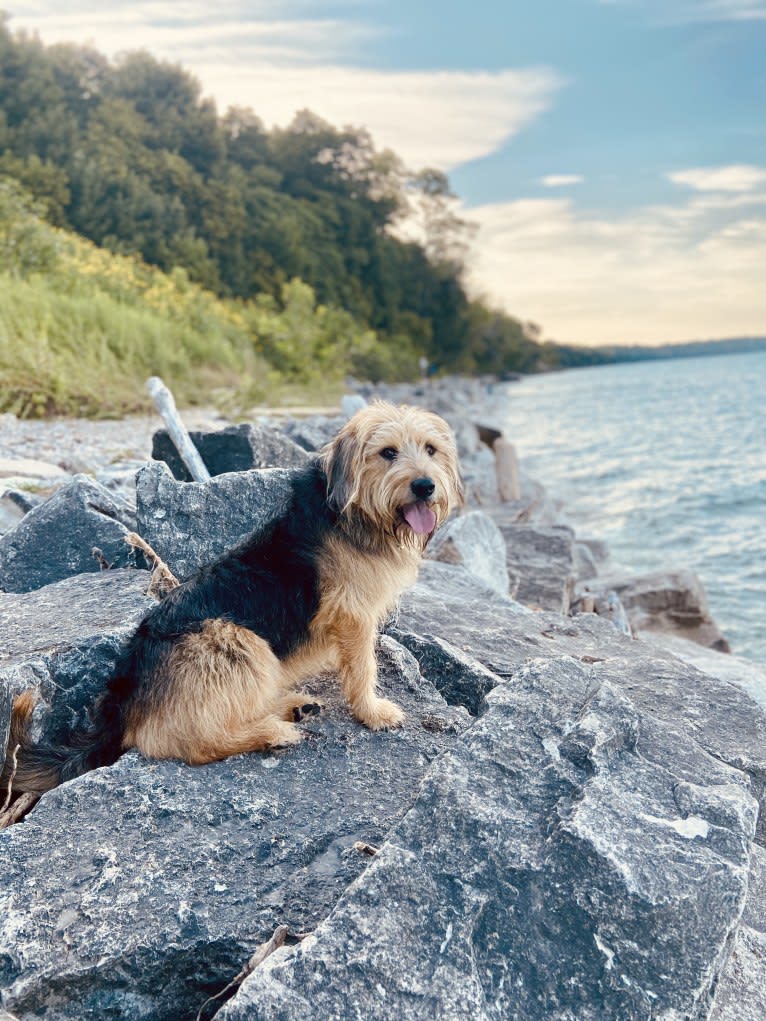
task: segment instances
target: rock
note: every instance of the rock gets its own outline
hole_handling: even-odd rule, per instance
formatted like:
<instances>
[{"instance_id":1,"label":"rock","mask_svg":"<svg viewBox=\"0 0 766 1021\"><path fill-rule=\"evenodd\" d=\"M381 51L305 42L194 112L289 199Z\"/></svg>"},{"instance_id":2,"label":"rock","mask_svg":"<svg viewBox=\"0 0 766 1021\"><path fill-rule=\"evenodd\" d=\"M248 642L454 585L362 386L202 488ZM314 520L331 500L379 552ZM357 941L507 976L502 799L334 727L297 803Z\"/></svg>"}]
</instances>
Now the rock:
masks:
<instances>
[{"instance_id":1,"label":"rock","mask_svg":"<svg viewBox=\"0 0 766 1021\"><path fill-rule=\"evenodd\" d=\"M610 621L619 631L628 636L632 636L633 632L624 608L616 593L612 590L606 592L598 589L595 593L591 593L589 584L577 585L575 597L570 607L570 614L574 616L584 613L594 613Z\"/></svg>"},{"instance_id":2,"label":"rock","mask_svg":"<svg viewBox=\"0 0 766 1021\"><path fill-rule=\"evenodd\" d=\"M506 560L510 581L510 592L515 599L527 605L557 612L566 615L569 611L575 583L574 534L570 528L562 525L546 528L534 525L511 523L502 509L492 508L489 513L500 529L506 545Z\"/></svg>"},{"instance_id":3,"label":"rock","mask_svg":"<svg viewBox=\"0 0 766 1021\"><path fill-rule=\"evenodd\" d=\"M162 462L147 464L138 474L136 483L138 531L180 579L184 579L240 542L258 528L262 527L285 510L291 495L290 473L282 469L266 469L220 475L205 483L182 483L175 480Z\"/></svg>"},{"instance_id":4,"label":"rock","mask_svg":"<svg viewBox=\"0 0 766 1021\"><path fill-rule=\"evenodd\" d=\"M762 806L758 839L766 844L766 714L745 692L727 682L703 673L671 655L621 635L613 625L592 613L566 619L552 613L532 613L483 585L463 568L434 562L424 562L417 584L402 596L397 627L421 635L437 635L505 679L512 678L532 659L567 655L594 666L608 682L623 690L645 715L670 724L681 735L691 736L706 752L750 776L752 790Z\"/></svg>"},{"instance_id":5,"label":"rock","mask_svg":"<svg viewBox=\"0 0 766 1021\"><path fill-rule=\"evenodd\" d=\"M364 397L358 394L344 394L341 401L341 405L344 416L346 420L352 419L353 415L367 406L367 402Z\"/></svg>"},{"instance_id":6,"label":"rock","mask_svg":"<svg viewBox=\"0 0 766 1021\"><path fill-rule=\"evenodd\" d=\"M497 480L495 466L495 458L493 452L482 445L475 453L469 456L461 455L461 467L465 486L466 502L469 506L487 507L495 504L498 500Z\"/></svg>"},{"instance_id":7,"label":"rock","mask_svg":"<svg viewBox=\"0 0 766 1021\"><path fill-rule=\"evenodd\" d=\"M434 685L448 704L462 706L473 716L478 715L482 709L485 696L501 681L500 677L489 670L478 661L438 637L430 635L419 635L393 627L388 633L410 651L417 659L422 675Z\"/></svg>"},{"instance_id":8,"label":"rock","mask_svg":"<svg viewBox=\"0 0 766 1021\"><path fill-rule=\"evenodd\" d=\"M324 445L332 440L344 423L344 416L329 417L321 415L317 415L299 419L294 418L288 419L282 423L282 429L295 443L308 451L319 451Z\"/></svg>"},{"instance_id":9,"label":"rock","mask_svg":"<svg viewBox=\"0 0 766 1021\"><path fill-rule=\"evenodd\" d=\"M307 453L276 427L266 424L241 424L213 432L191 432L190 436L211 476L268 467L299 467L309 459ZM167 431L163 429L154 434L152 444L152 458L167 463L176 479L187 482L192 481L192 477L177 451Z\"/></svg>"},{"instance_id":10,"label":"rock","mask_svg":"<svg viewBox=\"0 0 766 1021\"><path fill-rule=\"evenodd\" d=\"M20 522L0 539L0 589L12 592L29 591L79 573L100 571L101 567L93 552L94 547L99 548L108 564L113 567L144 566L143 556L124 543L124 537L132 523L124 505L120 504L103 488L85 476L78 476L48 499L28 512Z\"/></svg>"},{"instance_id":11,"label":"rock","mask_svg":"<svg viewBox=\"0 0 766 1021\"><path fill-rule=\"evenodd\" d=\"M154 601L145 595L149 577L145 571L116 570L97 574L81 574L27 593L0 593L0 691L9 697L36 686L50 710L45 720L45 734L53 738L62 738L79 722L84 721L86 710L111 676L120 649Z\"/></svg>"},{"instance_id":12,"label":"rock","mask_svg":"<svg viewBox=\"0 0 766 1021\"><path fill-rule=\"evenodd\" d=\"M651 631L672 632L699 644L725 652L731 651L729 645L710 614L703 585L699 577L688 568L672 571L660 571L636 577L610 576L602 579L604 587L616 591L628 615L632 627L637 631Z\"/></svg>"},{"instance_id":13,"label":"rock","mask_svg":"<svg viewBox=\"0 0 766 1021\"><path fill-rule=\"evenodd\" d=\"M506 548L502 534L493 520L482 511L472 511L449 521L437 531L428 549L427 556L432 559L454 564L462 564L471 572L502 594L507 594L509 590L509 579L506 564Z\"/></svg>"},{"instance_id":14,"label":"rock","mask_svg":"<svg viewBox=\"0 0 766 1021\"><path fill-rule=\"evenodd\" d=\"M740 687L746 693L766 711L766 670L744 658L706 648L692 641L670 634L651 632L642 632L639 637L649 645L669 652L679 659L691 664L701 671Z\"/></svg>"},{"instance_id":15,"label":"rock","mask_svg":"<svg viewBox=\"0 0 766 1021\"><path fill-rule=\"evenodd\" d=\"M20 490L6 489L0 497L0 535L15 527L32 507L43 501L37 494L26 493Z\"/></svg>"},{"instance_id":16,"label":"rock","mask_svg":"<svg viewBox=\"0 0 766 1021\"><path fill-rule=\"evenodd\" d=\"M583 542L577 541L574 547L576 579L578 583L595 578L598 574L598 566L594 555L590 547Z\"/></svg>"},{"instance_id":17,"label":"rock","mask_svg":"<svg viewBox=\"0 0 766 1021\"><path fill-rule=\"evenodd\" d=\"M755 847L752 854L748 894L733 950L720 981L713 1010L708 1021L762 1021L766 1016L766 852L759 847Z\"/></svg>"},{"instance_id":18,"label":"rock","mask_svg":"<svg viewBox=\"0 0 766 1021\"><path fill-rule=\"evenodd\" d=\"M11 489L6 489L1 498L2 503L17 508L21 516L27 513L44 501L43 498L35 493L27 492Z\"/></svg>"},{"instance_id":19,"label":"rock","mask_svg":"<svg viewBox=\"0 0 766 1021\"><path fill-rule=\"evenodd\" d=\"M8 747L12 708L14 693L11 689L10 684L0 682L0 748L5 749ZM0 672L0 679L2 675Z\"/></svg>"},{"instance_id":20,"label":"rock","mask_svg":"<svg viewBox=\"0 0 766 1021\"><path fill-rule=\"evenodd\" d=\"M479 429L468 417L451 414L448 420L455 437L459 457L462 461L466 461L474 456L483 449Z\"/></svg>"},{"instance_id":21,"label":"rock","mask_svg":"<svg viewBox=\"0 0 766 1021\"><path fill-rule=\"evenodd\" d=\"M326 1021L341 1019L480 1021L643 1021L650 1018L703 1019L707 1013L738 922L747 889L748 859L757 808L738 772L714 760L688 739L646 717L611 684L594 680L589 669L567 658L531 665L489 694L486 714L431 768L413 808L323 923L300 946L278 950L246 979L236 997L219 1012L219 1020Z\"/></svg>"},{"instance_id":22,"label":"rock","mask_svg":"<svg viewBox=\"0 0 766 1021\"><path fill-rule=\"evenodd\" d=\"M610 551L607 543L599 539L589 537L585 538L578 536L578 546L584 546L589 550L599 570L609 564L610 560Z\"/></svg>"},{"instance_id":23,"label":"rock","mask_svg":"<svg viewBox=\"0 0 766 1021\"><path fill-rule=\"evenodd\" d=\"M519 500L506 502L499 507L491 507L492 512L508 524L535 524L542 527L549 527L560 523L559 506L549 495L544 486L521 471L520 476L520 484L521 494Z\"/></svg>"},{"instance_id":24,"label":"rock","mask_svg":"<svg viewBox=\"0 0 766 1021\"><path fill-rule=\"evenodd\" d=\"M26 458L14 458L0 457L0 478L22 478L26 477L36 479L52 479L58 476L66 476L68 473L58 465L43 461Z\"/></svg>"},{"instance_id":25,"label":"rock","mask_svg":"<svg viewBox=\"0 0 766 1021\"><path fill-rule=\"evenodd\" d=\"M356 841L380 847L390 829L412 805L429 764L453 745L468 719L466 712L450 708L420 675L410 654L386 637L380 648L381 688L405 708L408 720L400 731L372 733L357 723L340 701L336 681L329 682L326 710L306 725L306 741L284 753L243 755L204 767L189 767L173 761L147 762L135 753L49 792L22 825L11 828L0 837L0 983L3 1006L23 1018L45 1017L47 1021L71 1021L85 1017L151 1021L193 1020L204 999L223 988L280 922L304 933L325 917L345 888L365 869L371 859L354 848Z\"/></svg>"}]
</instances>

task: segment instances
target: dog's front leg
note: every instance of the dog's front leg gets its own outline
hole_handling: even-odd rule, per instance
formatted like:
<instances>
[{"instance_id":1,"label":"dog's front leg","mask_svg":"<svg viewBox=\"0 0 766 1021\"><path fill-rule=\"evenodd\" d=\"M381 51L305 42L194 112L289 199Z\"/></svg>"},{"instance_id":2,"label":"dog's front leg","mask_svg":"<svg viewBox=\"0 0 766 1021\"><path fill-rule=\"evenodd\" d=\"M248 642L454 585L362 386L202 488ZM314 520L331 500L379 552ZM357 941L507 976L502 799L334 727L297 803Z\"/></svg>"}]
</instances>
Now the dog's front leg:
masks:
<instances>
[{"instance_id":1,"label":"dog's front leg","mask_svg":"<svg viewBox=\"0 0 766 1021\"><path fill-rule=\"evenodd\" d=\"M370 625L348 616L336 621L333 629L338 658L338 665L342 690L356 718L372 730L379 730L400 726L404 719L404 713L397 705L389 700L378 697L376 692L377 668L375 649L377 630L374 624Z\"/></svg>"}]
</instances>

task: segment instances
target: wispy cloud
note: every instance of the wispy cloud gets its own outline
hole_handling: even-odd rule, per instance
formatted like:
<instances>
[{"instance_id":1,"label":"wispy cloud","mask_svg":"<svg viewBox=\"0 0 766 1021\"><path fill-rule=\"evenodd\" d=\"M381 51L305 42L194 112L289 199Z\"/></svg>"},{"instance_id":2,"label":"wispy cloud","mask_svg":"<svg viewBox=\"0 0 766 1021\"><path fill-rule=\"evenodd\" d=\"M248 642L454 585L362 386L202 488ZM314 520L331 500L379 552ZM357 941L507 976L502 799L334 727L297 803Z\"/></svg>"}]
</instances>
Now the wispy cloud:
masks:
<instances>
[{"instance_id":1,"label":"wispy cloud","mask_svg":"<svg viewBox=\"0 0 766 1021\"><path fill-rule=\"evenodd\" d=\"M545 187L550 188L568 187L582 183L584 179L581 175L569 174L554 174L545 176L540 179L540 183Z\"/></svg>"},{"instance_id":2,"label":"wispy cloud","mask_svg":"<svg viewBox=\"0 0 766 1021\"><path fill-rule=\"evenodd\" d=\"M459 72L390 72L338 66L309 67L286 69L270 67L236 68L226 65L200 65L198 71L204 82L224 105L249 103L267 123L287 123L297 109L308 107L334 124L364 126L370 130L378 146L392 148L410 167L435 166L447 171L493 152L548 107L561 82L555 74L545 69L483 73Z\"/></svg>"},{"instance_id":3,"label":"wispy cloud","mask_svg":"<svg viewBox=\"0 0 766 1021\"><path fill-rule=\"evenodd\" d=\"M714 191L741 193L750 192L766 184L766 168L742 164L717 167L688 169L667 174L668 179L677 184L687 186L701 192Z\"/></svg>"},{"instance_id":4,"label":"wispy cloud","mask_svg":"<svg viewBox=\"0 0 766 1021\"><path fill-rule=\"evenodd\" d=\"M393 148L410 167L435 166L447 171L493 152L549 107L564 81L549 68L510 69L496 72L375 70L356 66L360 52L380 31L364 20L364 4L351 2L346 20L319 17L321 6L313 0L262 0L256 4L240 0L225 0L216 7L194 2L178 3L116 0L90 8L69 0L57 5L55 12L40 0L21 0L15 5L13 25L33 29L47 42L88 40L110 57L129 49L146 48L159 57L181 63L200 78L205 93L213 96L222 110L230 105L251 106L266 124L287 124L299 109L308 108L334 124L368 128L378 146Z\"/></svg>"},{"instance_id":5,"label":"wispy cloud","mask_svg":"<svg viewBox=\"0 0 766 1021\"><path fill-rule=\"evenodd\" d=\"M614 219L578 211L568 198L532 199L483 206L468 212L480 224L472 278L475 287L519 316L543 323L547 335L563 342L590 344L627 343L655 343L720 336L766 334L766 290L763 286L763 268L766 263L766 188L748 193L695 193L688 201L674 205L644 207Z\"/></svg>"},{"instance_id":6,"label":"wispy cloud","mask_svg":"<svg viewBox=\"0 0 766 1021\"><path fill-rule=\"evenodd\" d=\"M200 61L224 61L234 64L262 61L272 64L321 62L339 58L374 38L378 30L363 22L315 17L285 17L284 10L266 2L251 7L235 2L224 3L219 8L191 3L167 4L147 2L131 4L118 0L91 9L77 4L59 6L54 12L28 0L16 6L12 23L36 31L47 42L92 42L103 52L112 57L128 50L145 48L160 56L183 64L193 70Z\"/></svg>"},{"instance_id":7,"label":"wispy cloud","mask_svg":"<svg viewBox=\"0 0 766 1021\"><path fill-rule=\"evenodd\" d=\"M747 21L766 19L766 0L597 0L601 5L631 7L644 10L651 21L661 24L673 24L698 22Z\"/></svg>"}]
</instances>

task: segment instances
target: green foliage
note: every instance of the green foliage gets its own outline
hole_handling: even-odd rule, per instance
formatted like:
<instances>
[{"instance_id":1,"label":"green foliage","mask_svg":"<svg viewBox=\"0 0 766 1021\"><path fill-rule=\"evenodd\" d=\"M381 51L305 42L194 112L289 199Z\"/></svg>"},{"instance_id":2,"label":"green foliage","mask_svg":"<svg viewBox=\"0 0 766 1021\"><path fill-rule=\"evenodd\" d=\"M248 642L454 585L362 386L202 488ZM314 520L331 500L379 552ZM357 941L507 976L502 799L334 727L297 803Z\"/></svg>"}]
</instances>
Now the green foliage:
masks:
<instances>
[{"instance_id":1,"label":"green foliage","mask_svg":"<svg viewBox=\"0 0 766 1021\"><path fill-rule=\"evenodd\" d=\"M34 272L44 272L51 269L56 259L57 244L54 234L40 218L42 203L34 203L18 184L11 179L0 177L0 266L10 273L17 275L24 275Z\"/></svg>"},{"instance_id":2,"label":"green foliage","mask_svg":"<svg viewBox=\"0 0 766 1021\"><path fill-rule=\"evenodd\" d=\"M53 414L118 414L147 404L143 384L149 375L162 375L182 403L208 402L215 395L232 410L275 398L291 385L333 386L369 359L375 371L385 375L398 371L399 359L391 359L376 335L343 310L318 304L313 288L297 279L283 285L280 302L264 294L252 302L220 298L191 280L188 272L179 266L168 275L132 256L118 255L50 225L39 217L39 208L14 182L0 178L0 408L26 417Z\"/></svg>"},{"instance_id":3,"label":"green foliage","mask_svg":"<svg viewBox=\"0 0 766 1021\"><path fill-rule=\"evenodd\" d=\"M167 320L183 308L183 323L199 337L207 336L206 316L218 323L228 344L234 310L240 309L242 336L233 347L259 351L283 380L303 384L353 373L378 378L414 375L418 357L425 355L438 371L495 372L536 369L552 361L517 321L469 299L461 277L472 229L460 216L446 176L437 170L408 171L391 151L378 152L366 130L333 127L309 111L301 111L287 128L266 131L255 112L235 107L221 117L191 74L144 52L126 54L113 62L87 46L44 46L37 37L11 33L0 15L0 175L16 179L39 204L22 208L11 184L1 202L16 208L15 220L5 211L0 266L8 273L50 272L50 260L64 247L48 287L72 297L87 297L91 286L114 301ZM71 231L114 253L117 261L94 272L82 268ZM175 279L170 306L156 307L154 288L167 289ZM399 229L405 215L421 239L405 241ZM38 214L69 233L45 234ZM188 333L183 342L190 349L205 344ZM119 258L135 256L130 273ZM171 275L181 268L186 284Z\"/></svg>"}]
</instances>

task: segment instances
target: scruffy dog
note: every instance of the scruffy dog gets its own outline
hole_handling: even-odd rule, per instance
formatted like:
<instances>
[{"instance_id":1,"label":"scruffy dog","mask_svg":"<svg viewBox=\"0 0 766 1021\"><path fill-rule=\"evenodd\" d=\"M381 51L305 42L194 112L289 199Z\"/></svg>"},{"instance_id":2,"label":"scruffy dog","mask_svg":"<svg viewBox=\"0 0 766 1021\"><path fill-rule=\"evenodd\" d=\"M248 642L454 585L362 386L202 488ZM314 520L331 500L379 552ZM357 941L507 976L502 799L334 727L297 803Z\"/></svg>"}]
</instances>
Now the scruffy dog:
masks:
<instances>
[{"instance_id":1,"label":"scruffy dog","mask_svg":"<svg viewBox=\"0 0 766 1021\"><path fill-rule=\"evenodd\" d=\"M308 693L294 690L297 683L330 668L338 671L341 688L357 719L373 730L399 726L404 716L398 705L377 696L375 647L378 627L403 590L414 583L422 553L435 528L463 498L456 451L450 428L440 417L416 408L377 402L357 413L317 458L293 477L291 503L282 516L179 586L147 613L118 663L113 680L92 711L89 730L74 735L71 746L31 745L25 737L35 697L28 693L16 700L12 733L3 779L6 788L13 768L13 793L44 791L93 768L114 762L124 750L135 747L151 758L180 758L191 764L207 763L235 754L297 743L302 737L294 722L314 700ZM11 761L16 742L21 745L17 760Z\"/></svg>"}]
</instances>

